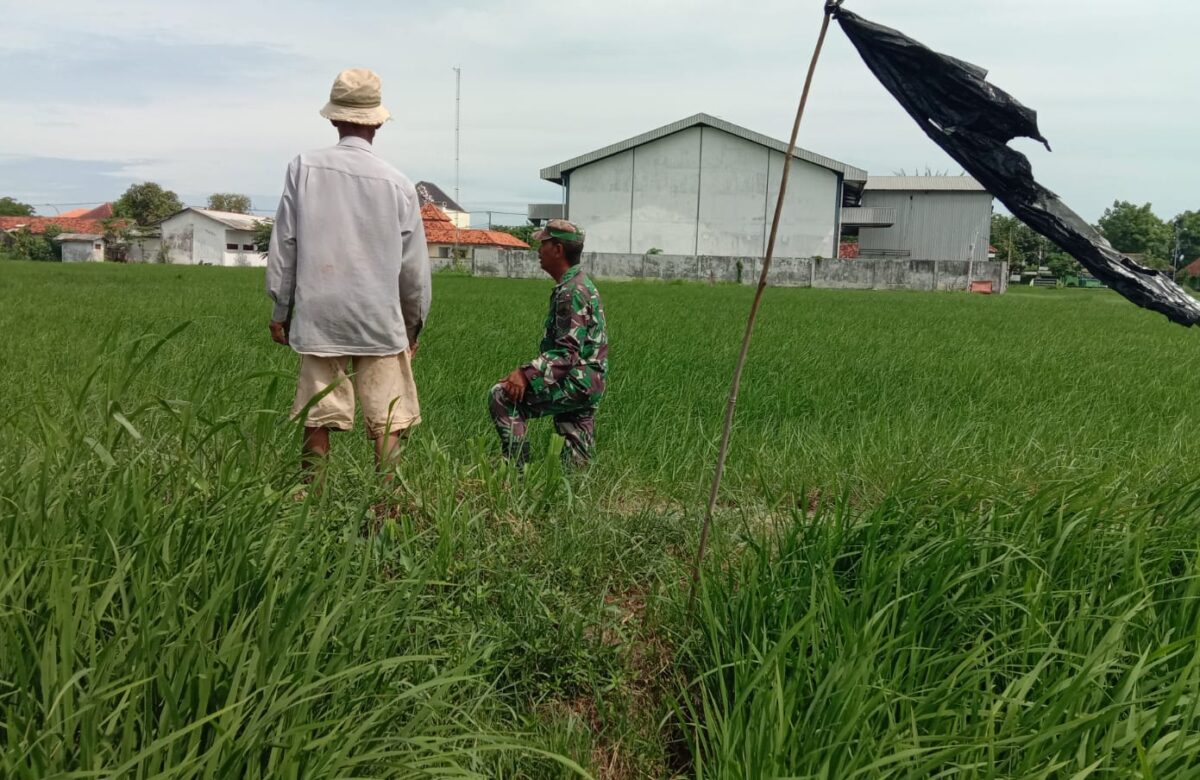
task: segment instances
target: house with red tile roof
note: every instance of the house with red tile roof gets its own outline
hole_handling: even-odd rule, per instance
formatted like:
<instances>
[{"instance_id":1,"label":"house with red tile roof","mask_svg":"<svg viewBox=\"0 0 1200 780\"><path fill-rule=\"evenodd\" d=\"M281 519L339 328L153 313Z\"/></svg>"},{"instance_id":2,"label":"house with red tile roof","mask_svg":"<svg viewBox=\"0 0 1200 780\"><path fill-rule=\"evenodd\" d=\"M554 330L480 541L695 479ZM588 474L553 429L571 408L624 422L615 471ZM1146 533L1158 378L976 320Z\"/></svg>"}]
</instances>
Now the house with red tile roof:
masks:
<instances>
[{"instance_id":1,"label":"house with red tile roof","mask_svg":"<svg viewBox=\"0 0 1200 780\"><path fill-rule=\"evenodd\" d=\"M21 217L0 217L0 232L13 232L26 228L33 234L43 234L48 226L54 226L64 233L93 234L103 234L105 231L100 219L91 218L51 217Z\"/></svg>"},{"instance_id":2,"label":"house with red tile roof","mask_svg":"<svg viewBox=\"0 0 1200 780\"><path fill-rule=\"evenodd\" d=\"M69 262L85 260L97 261L105 259L107 247L105 224L101 219L94 219L63 217L12 216L0 218L0 245L8 243L11 236L25 230L34 235L45 235L48 230L57 234L53 241L59 248L59 258ZM125 223L121 221L118 226L123 228Z\"/></svg>"},{"instance_id":3,"label":"house with red tile roof","mask_svg":"<svg viewBox=\"0 0 1200 780\"><path fill-rule=\"evenodd\" d=\"M60 218L101 219L107 219L113 216L114 212L112 203L105 203L96 207L90 208L85 207L73 209L69 211L56 215Z\"/></svg>"},{"instance_id":4,"label":"house with red tile roof","mask_svg":"<svg viewBox=\"0 0 1200 780\"><path fill-rule=\"evenodd\" d=\"M435 183L424 181L418 181L415 185L421 207L431 204L437 207L459 228L470 228L470 214Z\"/></svg>"},{"instance_id":5,"label":"house with red tile roof","mask_svg":"<svg viewBox=\"0 0 1200 780\"><path fill-rule=\"evenodd\" d=\"M438 258L448 259L453 257L453 250L456 245L469 256L473 249L479 247L491 247L509 249L529 249L529 245L512 235L501 231L488 230L457 227L450 217L437 206L430 203L422 206L421 213L430 258L437 264Z\"/></svg>"}]
</instances>

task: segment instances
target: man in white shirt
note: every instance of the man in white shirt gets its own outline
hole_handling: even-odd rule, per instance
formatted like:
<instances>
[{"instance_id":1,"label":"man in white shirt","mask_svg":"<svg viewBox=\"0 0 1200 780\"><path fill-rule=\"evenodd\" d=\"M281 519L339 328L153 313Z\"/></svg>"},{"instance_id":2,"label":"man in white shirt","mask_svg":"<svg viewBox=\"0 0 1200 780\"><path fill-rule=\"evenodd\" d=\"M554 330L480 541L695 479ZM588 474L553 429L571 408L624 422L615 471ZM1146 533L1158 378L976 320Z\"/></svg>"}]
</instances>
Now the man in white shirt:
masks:
<instances>
[{"instance_id":1,"label":"man in white shirt","mask_svg":"<svg viewBox=\"0 0 1200 780\"><path fill-rule=\"evenodd\" d=\"M307 469L329 454L329 431L353 428L356 400L361 404L368 433L375 443L376 461L381 471L392 465L400 434L421 421L411 362L431 301L430 268L418 198L411 180L372 152L374 133L391 115L382 105L380 77L367 69L352 69L339 73L322 114L339 131L338 145L299 155L289 165L268 253L267 290L275 305L270 324L271 338L302 355L293 416L304 421L303 461Z\"/></svg>"}]
</instances>

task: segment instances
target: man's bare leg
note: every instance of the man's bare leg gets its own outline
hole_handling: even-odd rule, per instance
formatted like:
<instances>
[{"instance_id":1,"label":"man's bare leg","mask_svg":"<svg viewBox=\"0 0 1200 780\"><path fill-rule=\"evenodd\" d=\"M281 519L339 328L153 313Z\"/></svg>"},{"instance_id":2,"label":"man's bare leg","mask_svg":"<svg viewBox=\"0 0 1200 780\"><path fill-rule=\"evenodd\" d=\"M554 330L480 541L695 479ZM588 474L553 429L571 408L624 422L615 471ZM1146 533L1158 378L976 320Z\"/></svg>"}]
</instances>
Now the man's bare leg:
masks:
<instances>
[{"instance_id":1,"label":"man's bare leg","mask_svg":"<svg viewBox=\"0 0 1200 780\"><path fill-rule=\"evenodd\" d=\"M315 490L319 493L323 490L325 483L326 467L330 450L329 428L321 427L305 427L301 462L305 483L315 484Z\"/></svg>"},{"instance_id":2,"label":"man's bare leg","mask_svg":"<svg viewBox=\"0 0 1200 780\"><path fill-rule=\"evenodd\" d=\"M374 439L375 451L375 459L377 470L383 477L385 481L389 483L393 481L394 473L394 467L397 463L399 458L399 444L401 439L405 437L407 431L394 431L382 435Z\"/></svg>"}]
</instances>

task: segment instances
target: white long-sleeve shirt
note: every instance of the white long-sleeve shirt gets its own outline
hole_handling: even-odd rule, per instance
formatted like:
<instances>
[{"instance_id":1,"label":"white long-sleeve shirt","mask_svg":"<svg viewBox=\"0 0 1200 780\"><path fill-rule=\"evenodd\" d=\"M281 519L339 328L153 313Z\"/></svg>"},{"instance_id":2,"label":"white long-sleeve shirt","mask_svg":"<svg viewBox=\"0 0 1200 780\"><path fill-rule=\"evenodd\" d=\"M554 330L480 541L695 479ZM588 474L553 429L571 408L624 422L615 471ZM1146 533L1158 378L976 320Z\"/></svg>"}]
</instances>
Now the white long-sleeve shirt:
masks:
<instances>
[{"instance_id":1,"label":"white long-sleeve shirt","mask_svg":"<svg viewBox=\"0 0 1200 780\"><path fill-rule=\"evenodd\" d=\"M418 197L410 179L373 153L370 143L355 137L345 137L336 146L299 155L289 164L268 254L267 292L275 303L272 319L281 322L290 319L289 341L295 352L317 355L387 355L402 352L415 342L425 321L431 301L430 267Z\"/></svg>"}]
</instances>

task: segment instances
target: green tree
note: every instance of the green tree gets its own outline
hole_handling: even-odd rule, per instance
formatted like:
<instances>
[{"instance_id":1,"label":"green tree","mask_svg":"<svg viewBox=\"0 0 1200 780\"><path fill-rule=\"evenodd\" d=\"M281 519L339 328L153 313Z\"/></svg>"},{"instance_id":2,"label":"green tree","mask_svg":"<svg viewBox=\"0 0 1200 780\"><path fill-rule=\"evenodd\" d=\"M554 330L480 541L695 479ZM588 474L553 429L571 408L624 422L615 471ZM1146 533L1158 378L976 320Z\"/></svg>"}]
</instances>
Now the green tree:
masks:
<instances>
[{"instance_id":1,"label":"green tree","mask_svg":"<svg viewBox=\"0 0 1200 780\"><path fill-rule=\"evenodd\" d=\"M252 205L251 200L248 196L235 193L215 193L209 196L207 203L207 209L244 214L249 213Z\"/></svg>"},{"instance_id":2,"label":"green tree","mask_svg":"<svg viewBox=\"0 0 1200 780\"><path fill-rule=\"evenodd\" d=\"M56 226L52 225L47 227L46 232L41 234L32 233L28 227L23 227L10 236L10 253L17 258L36 261L51 261L60 259L59 248L53 239L62 231Z\"/></svg>"},{"instance_id":3,"label":"green tree","mask_svg":"<svg viewBox=\"0 0 1200 780\"><path fill-rule=\"evenodd\" d=\"M131 220L138 225L145 226L152 225L183 209L183 205L174 191L166 190L153 181L131 185L114 204L114 216Z\"/></svg>"},{"instance_id":4,"label":"green tree","mask_svg":"<svg viewBox=\"0 0 1200 780\"><path fill-rule=\"evenodd\" d=\"M530 225L509 226L497 225L491 228L492 230L507 233L525 242L535 251L540 248L540 242L532 238L533 234L540 228Z\"/></svg>"},{"instance_id":5,"label":"green tree","mask_svg":"<svg viewBox=\"0 0 1200 780\"><path fill-rule=\"evenodd\" d=\"M122 262L126 262L129 248L130 229L123 219L115 217L100 220L106 247L106 259Z\"/></svg>"},{"instance_id":6,"label":"green tree","mask_svg":"<svg viewBox=\"0 0 1200 780\"><path fill-rule=\"evenodd\" d=\"M1185 211L1175 217L1172 221L1170 226L1173 232L1177 232L1179 255L1176 259L1178 266L1182 267L1200 258L1200 211ZM1173 236L1172 241L1174 246L1175 239Z\"/></svg>"},{"instance_id":7,"label":"green tree","mask_svg":"<svg viewBox=\"0 0 1200 780\"><path fill-rule=\"evenodd\" d=\"M270 243L273 232L273 222L267 221L262 221L258 223L253 232L256 247L258 252L265 257L268 253Z\"/></svg>"},{"instance_id":8,"label":"green tree","mask_svg":"<svg viewBox=\"0 0 1200 780\"><path fill-rule=\"evenodd\" d=\"M992 218L991 243L996 249L996 260L1008 262L1011 271L1018 272L1027 267L1036 267L1040 265L1046 242L1041 236L1015 217L995 213Z\"/></svg>"},{"instance_id":9,"label":"green tree","mask_svg":"<svg viewBox=\"0 0 1200 780\"><path fill-rule=\"evenodd\" d=\"M7 197L0 197L0 216L34 216L34 208L30 205L6 196Z\"/></svg>"},{"instance_id":10,"label":"green tree","mask_svg":"<svg viewBox=\"0 0 1200 780\"><path fill-rule=\"evenodd\" d=\"M1070 255L1064 252L1058 251L1053 251L1045 254L1044 264L1057 279L1061 280L1069 276L1081 274L1083 270L1081 265Z\"/></svg>"},{"instance_id":11,"label":"green tree","mask_svg":"<svg viewBox=\"0 0 1200 780\"><path fill-rule=\"evenodd\" d=\"M1154 267L1169 267L1174 235L1172 228L1155 215L1149 203L1138 206L1126 201L1115 201L1112 207L1106 209L1099 221L1098 227L1114 248L1121 252L1144 255L1148 264Z\"/></svg>"}]
</instances>

